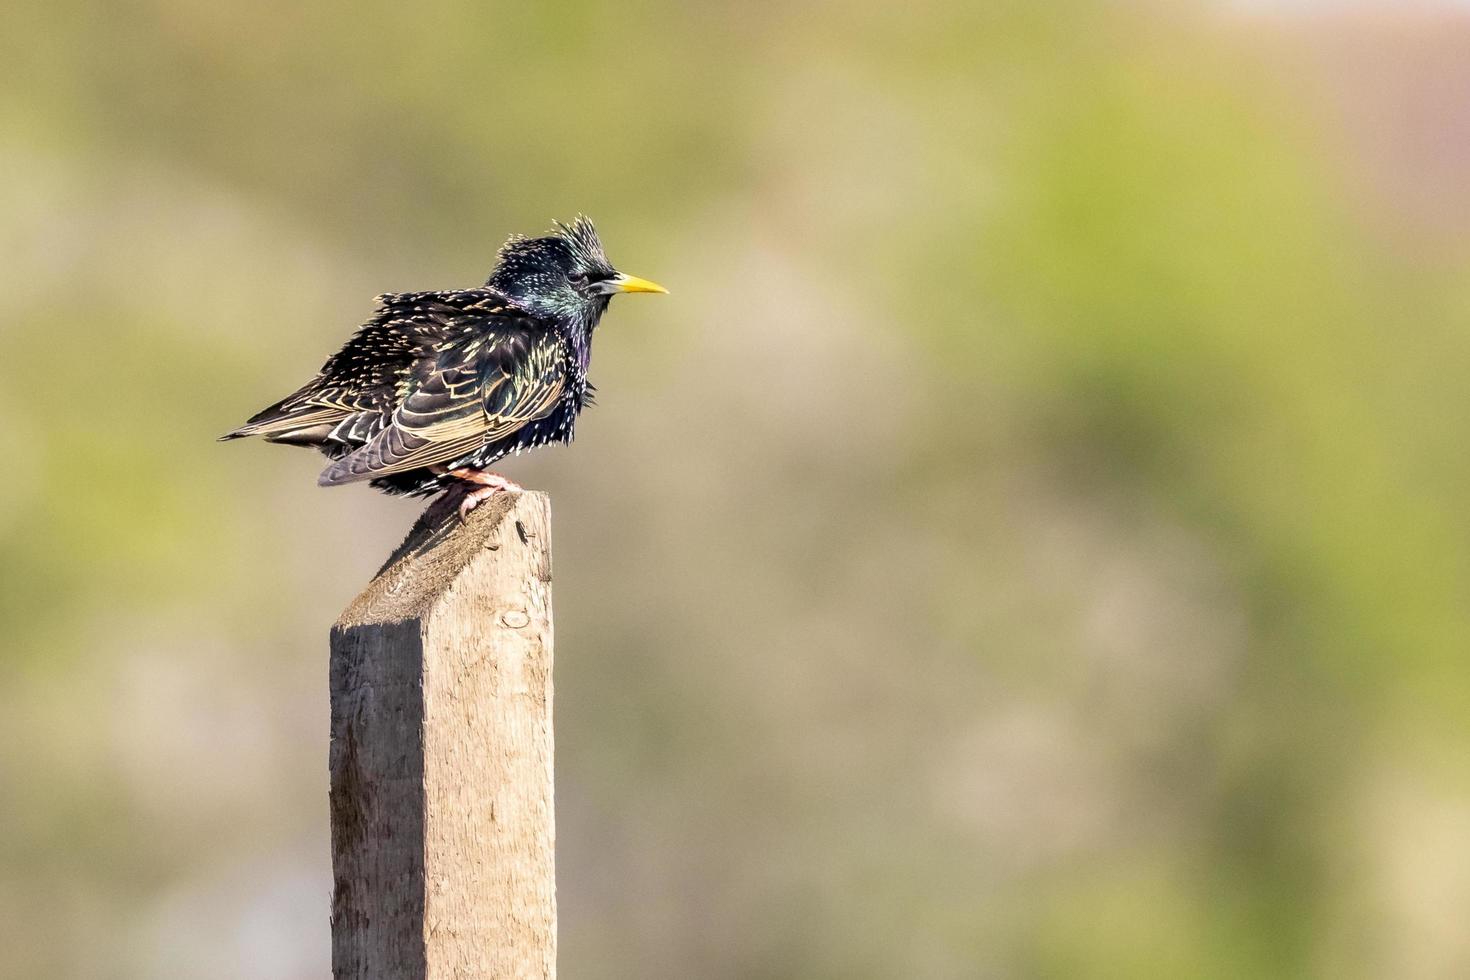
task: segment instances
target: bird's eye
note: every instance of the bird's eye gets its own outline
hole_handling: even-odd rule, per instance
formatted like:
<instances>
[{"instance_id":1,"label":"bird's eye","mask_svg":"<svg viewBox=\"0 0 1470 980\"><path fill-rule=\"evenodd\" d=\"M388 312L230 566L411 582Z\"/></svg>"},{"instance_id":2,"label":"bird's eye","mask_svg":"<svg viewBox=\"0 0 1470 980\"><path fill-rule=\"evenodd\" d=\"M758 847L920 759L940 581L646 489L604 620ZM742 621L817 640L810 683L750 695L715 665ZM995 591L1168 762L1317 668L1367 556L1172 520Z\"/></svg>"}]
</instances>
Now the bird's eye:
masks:
<instances>
[{"instance_id":1,"label":"bird's eye","mask_svg":"<svg viewBox=\"0 0 1470 980\"><path fill-rule=\"evenodd\" d=\"M587 285L589 278L585 272L574 272L568 277L571 284L579 288Z\"/></svg>"}]
</instances>

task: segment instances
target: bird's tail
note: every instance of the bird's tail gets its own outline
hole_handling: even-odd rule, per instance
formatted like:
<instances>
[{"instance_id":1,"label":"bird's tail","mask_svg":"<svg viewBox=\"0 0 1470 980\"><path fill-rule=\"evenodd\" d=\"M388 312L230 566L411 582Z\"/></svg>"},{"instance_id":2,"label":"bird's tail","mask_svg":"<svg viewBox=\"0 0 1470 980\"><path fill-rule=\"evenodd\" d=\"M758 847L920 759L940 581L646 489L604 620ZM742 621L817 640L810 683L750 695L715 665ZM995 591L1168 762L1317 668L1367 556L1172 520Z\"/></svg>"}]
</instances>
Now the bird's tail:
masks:
<instances>
[{"instance_id":1,"label":"bird's tail","mask_svg":"<svg viewBox=\"0 0 1470 980\"><path fill-rule=\"evenodd\" d=\"M320 405L293 403L293 395L259 412L242 425L219 437L220 442L259 435L269 441L308 444L314 444L323 440L346 414L342 409Z\"/></svg>"}]
</instances>

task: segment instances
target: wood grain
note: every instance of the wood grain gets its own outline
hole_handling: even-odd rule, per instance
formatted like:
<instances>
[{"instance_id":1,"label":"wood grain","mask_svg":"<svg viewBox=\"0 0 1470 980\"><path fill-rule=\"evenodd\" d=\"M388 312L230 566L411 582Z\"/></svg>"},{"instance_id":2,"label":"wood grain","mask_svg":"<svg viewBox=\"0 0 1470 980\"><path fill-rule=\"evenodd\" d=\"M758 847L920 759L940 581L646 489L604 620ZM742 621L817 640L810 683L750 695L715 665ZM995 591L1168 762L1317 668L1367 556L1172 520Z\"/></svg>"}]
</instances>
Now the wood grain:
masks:
<instances>
[{"instance_id":1,"label":"wood grain","mask_svg":"<svg viewBox=\"0 0 1470 980\"><path fill-rule=\"evenodd\" d=\"M334 872L333 971L337 980L463 980L470 978L554 978L556 931L554 859L551 588L549 499L542 493L501 494L477 508L462 525L450 515L427 513L368 588L349 606L333 629L331 645L331 807Z\"/></svg>"}]
</instances>

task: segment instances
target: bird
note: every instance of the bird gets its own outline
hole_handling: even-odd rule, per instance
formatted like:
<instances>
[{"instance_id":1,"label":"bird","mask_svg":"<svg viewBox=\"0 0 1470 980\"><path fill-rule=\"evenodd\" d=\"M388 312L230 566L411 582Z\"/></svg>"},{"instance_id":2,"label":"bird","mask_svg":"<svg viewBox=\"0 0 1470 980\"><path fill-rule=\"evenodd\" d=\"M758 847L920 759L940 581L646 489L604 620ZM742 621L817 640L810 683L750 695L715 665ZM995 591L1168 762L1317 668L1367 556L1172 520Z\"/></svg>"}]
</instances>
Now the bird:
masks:
<instances>
[{"instance_id":1,"label":"bird","mask_svg":"<svg viewBox=\"0 0 1470 980\"><path fill-rule=\"evenodd\" d=\"M592 402L596 390L588 379L593 335L613 296L622 293L668 293L663 286L614 269L591 220L580 214L570 223L557 222L544 237L511 236L500 250L483 288L380 294L376 311L306 384L219 438L224 441L259 435L268 442L316 448L331 460L317 480L322 487L362 482L391 495L425 496L440 492L456 502L461 520L493 494L520 491L521 486L489 470L499 459L547 444L572 442L578 414Z\"/></svg>"}]
</instances>

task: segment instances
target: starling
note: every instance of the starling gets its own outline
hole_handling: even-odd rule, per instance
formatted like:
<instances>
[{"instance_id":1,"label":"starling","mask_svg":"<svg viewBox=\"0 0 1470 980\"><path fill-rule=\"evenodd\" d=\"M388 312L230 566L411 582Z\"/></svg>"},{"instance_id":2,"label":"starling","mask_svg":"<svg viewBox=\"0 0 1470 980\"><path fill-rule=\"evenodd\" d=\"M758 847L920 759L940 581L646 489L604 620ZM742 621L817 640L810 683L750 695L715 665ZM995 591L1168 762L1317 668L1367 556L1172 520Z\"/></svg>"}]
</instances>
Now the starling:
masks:
<instances>
[{"instance_id":1,"label":"starling","mask_svg":"<svg viewBox=\"0 0 1470 980\"><path fill-rule=\"evenodd\" d=\"M328 486L363 481L389 494L428 495L444 489L460 495L460 516L494 493L521 488L487 468L507 455L552 442L571 442L578 413L593 400L594 387L587 380L592 334L614 293L668 292L652 282L618 272L609 262L592 223L582 216L542 238L512 237L502 248L484 288L381 295L377 311L306 385L252 417L221 440L260 435L267 441L314 447L331 459L318 484Z\"/></svg>"}]
</instances>

